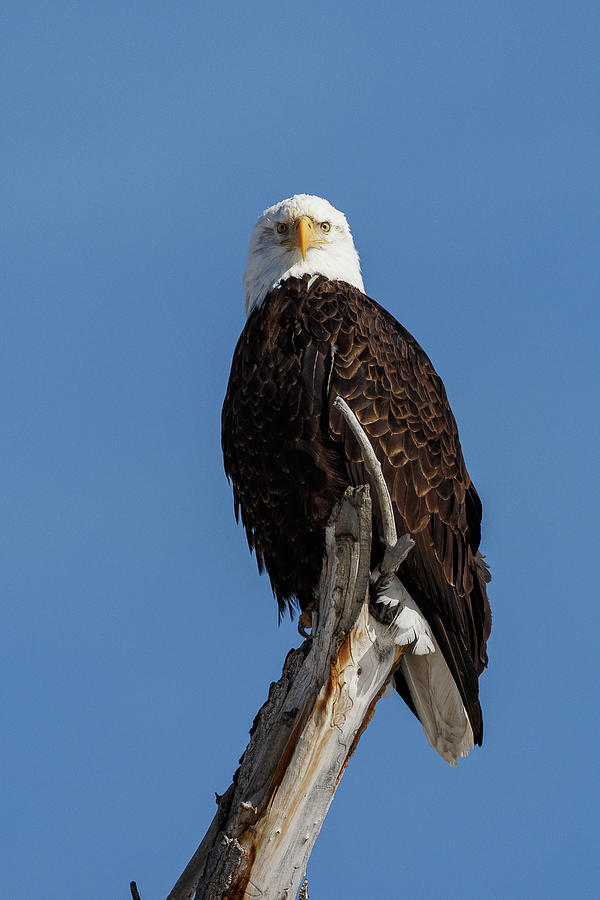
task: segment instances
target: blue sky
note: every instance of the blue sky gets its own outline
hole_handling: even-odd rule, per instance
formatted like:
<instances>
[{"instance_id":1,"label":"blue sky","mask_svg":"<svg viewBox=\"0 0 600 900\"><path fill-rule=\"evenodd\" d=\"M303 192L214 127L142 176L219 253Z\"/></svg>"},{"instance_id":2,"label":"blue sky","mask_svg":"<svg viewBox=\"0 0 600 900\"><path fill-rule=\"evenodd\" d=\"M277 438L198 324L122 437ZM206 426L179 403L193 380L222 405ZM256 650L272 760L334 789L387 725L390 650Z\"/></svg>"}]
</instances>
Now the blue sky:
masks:
<instances>
[{"instance_id":1,"label":"blue sky","mask_svg":"<svg viewBox=\"0 0 600 900\"><path fill-rule=\"evenodd\" d=\"M255 713L298 635L289 620L277 627L276 605L234 521L231 494L221 468L219 422L231 355L244 320L241 285L250 228L263 208L296 192L320 193L347 214L359 249L367 289L419 339L443 378L459 424L467 465L485 504L483 547L493 570L490 666L481 682L486 744L453 771L436 756L399 698L382 701L342 781L310 861L311 897L523 898L593 897L598 891L597 515L600 84L598 3L588 2L328 2L231 4L134 2L70 3L6 3L3 12L0 256L2 273L2 645L3 897L24 900L41 889L46 900L127 898L129 880L137 879L143 900L165 897L205 832L214 811L214 792L227 788Z\"/></svg>"}]
</instances>

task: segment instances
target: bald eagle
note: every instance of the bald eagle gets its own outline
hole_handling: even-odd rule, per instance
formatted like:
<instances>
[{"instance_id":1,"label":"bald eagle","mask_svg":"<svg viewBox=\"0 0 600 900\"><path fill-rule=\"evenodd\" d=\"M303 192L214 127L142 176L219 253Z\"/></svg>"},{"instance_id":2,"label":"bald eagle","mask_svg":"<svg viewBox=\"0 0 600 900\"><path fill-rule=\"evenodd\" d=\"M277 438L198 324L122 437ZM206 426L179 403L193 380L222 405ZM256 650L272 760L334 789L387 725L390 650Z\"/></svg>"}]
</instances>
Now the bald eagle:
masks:
<instances>
[{"instance_id":1,"label":"bald eagle","mask_svg":"<svg viewBox=\"0 0 600 900\"><path fill-rule=\"evenodd\" d=\"M464 462L455 421L441 380L420 345L385 309L365 294L358 256L346 217L323 198L300 194L272 206L261 215L252 232L244 281L247 320L235 350L222 416L222 443L226 475L232 481L236 519L240 516L260 571L266 568L280 609L308 609L314 600L324 556L326 523L347 487L370 482L359 445L333 400L341 396L357 417L381 465L391 497L398 533L409 533L416 543L379 601L397 607L398 641L410 645L394 677L398 692L422 724L429 742L451 766L482 740L483 726L477 680L487 663L486 645L492 617L485 588L490 576L479 549L482 506ZM372 568L382 557L381 544L374 540ZM372 533L381 534L376 502Z\"/></svg>"}]
</instances>

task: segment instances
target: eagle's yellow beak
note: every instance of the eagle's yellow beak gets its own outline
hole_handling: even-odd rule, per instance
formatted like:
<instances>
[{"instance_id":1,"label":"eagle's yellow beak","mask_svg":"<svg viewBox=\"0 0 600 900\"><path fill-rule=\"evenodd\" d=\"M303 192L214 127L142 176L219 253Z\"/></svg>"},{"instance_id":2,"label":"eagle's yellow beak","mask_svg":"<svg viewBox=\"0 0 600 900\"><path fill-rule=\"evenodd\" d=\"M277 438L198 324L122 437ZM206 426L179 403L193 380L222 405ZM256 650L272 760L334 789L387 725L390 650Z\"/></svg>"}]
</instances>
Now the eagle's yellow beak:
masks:
<instances>
[{"instance_id":1,"label":"eagle's yellow beak","mask_svg":"<svg viewBox=\"0 0 600 900\"><path fill-rule=\"evenodd\" d=\"M296 239L296 245L300 248L303 260L305 260L308 247L313 244L314 234L314 226L312 221L309 216L303 215L298 218L295 225Z\"/></svg>"}]
</instances>

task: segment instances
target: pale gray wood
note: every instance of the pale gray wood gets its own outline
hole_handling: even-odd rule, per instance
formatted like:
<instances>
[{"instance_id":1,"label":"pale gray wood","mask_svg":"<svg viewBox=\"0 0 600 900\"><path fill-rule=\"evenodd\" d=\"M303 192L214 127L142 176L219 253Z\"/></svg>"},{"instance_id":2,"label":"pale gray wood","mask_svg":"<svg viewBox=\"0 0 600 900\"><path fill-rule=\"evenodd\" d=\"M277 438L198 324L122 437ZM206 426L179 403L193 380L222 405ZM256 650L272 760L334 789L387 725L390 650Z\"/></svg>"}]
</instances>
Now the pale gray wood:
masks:
<instances>
[{"instance_id":1,"label":"pale gray wood","mask_svg":"<svg viewBox=\"0 0 600 900\"><path fill-rule=\"evenodd\" d=\"M336 396L332 405L341 412L358 443L362 451L364 464L371 478L379 499L383 537L386 547L394 547L397 542L397 534L391 498L387 485L383 476L382 467L364 430L355 414L342 397Z\"/></svg>"},{"instance_id":2,"label":"pale gray wood","mask_svg":"<svg viewBox=\"0 0 600 900\"><path fill-rule=\"evenodd\" d=\"M382 467L364 430L355 414L342 397L336 395L333 404L342 414L362 450L364 464L372 480L378 499L385 550L383 558L374 576L376 593L381 594L387 589L399 567L413 547L415 542L409 534L404 534L398 539L392 502L388 487L383 476Z\"/></svg>"},{"instance_id":3,"label":"pale gray wood","mask_svg":"<svg viewBox=\"0 0 600 900\"><path fill-rule=\"evenodd\" d=\"M313 637L288 654L280 680L270 686L269 696L253 722L250 741L229 789L218 801L218 811L204 839L166 900L197 900L243 900L260 897L264 900L294 900L304 879L309 856L346 765L405 649L394 644L393 629L377 621L368 610L371 539L371 504L368 487L348 489L342 502L335 508L326 531L326 551L319 590L318 615L313 614Z\"/></svg>"}]
</instances>

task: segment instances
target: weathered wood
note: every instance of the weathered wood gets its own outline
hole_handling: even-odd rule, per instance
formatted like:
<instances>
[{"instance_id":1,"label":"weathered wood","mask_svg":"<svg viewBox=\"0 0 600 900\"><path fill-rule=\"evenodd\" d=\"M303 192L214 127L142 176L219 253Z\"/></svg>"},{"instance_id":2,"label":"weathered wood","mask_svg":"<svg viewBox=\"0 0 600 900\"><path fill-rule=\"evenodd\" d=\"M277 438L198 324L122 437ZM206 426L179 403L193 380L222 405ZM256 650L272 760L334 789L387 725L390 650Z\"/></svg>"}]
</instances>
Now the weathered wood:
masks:
<instances>
[{"instance_id":1,"label":"weathered wood","mask_svg":"<svg viewBox=\"0 0 600 900\"><path fill-rule=\"evenodd\" d=\"M251 738L229 790L219 799L219 809L203 841L166 900L172 900L208 900L247 900L259 897L268 900L294 900L303 881L309 856L344 770L385 689L406 648L395 646L392 629L376 620L369 611L368 595L371 541L371 504L368 487L350 489L333 513L326 534L326 552L320 584L318 609L313 615L313 637L288 654L280 681L271 685L268 699L259 712L250 731Z\"/></svg>"},{"instance_id":2,"label":"weathered wood","mask_svg":"<svg viewBox=\"0 0 600 900\"><path fill-rule=\"evenodd\" d=\"M362 450L364 464L371 478L378 500L385 550L383 558L375 575L375 593L381 593L386 590L399 567L413 547L415 542L409 534L405 534L398 538L390 492L383 476L382 467L364 430L355 414L341 396L337 396L332 403L342 414Z\"/></svg>"},{"instance_id":3,"label":"weathered wood","mask_svg":"<svg viewBox=\"0 0 600 900\"><path fill-rule=\"evenodd\" d=\"M382 473L382 467L364 430L355 414L342 397L336 396L332 405L341 412L359 445L362 452L364 464L371 477L377 493L380 509L383 537L386 546L393 547L397 541L397 534L393 509L390 493Z\"/></svg>"}]
</instances>

